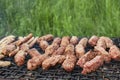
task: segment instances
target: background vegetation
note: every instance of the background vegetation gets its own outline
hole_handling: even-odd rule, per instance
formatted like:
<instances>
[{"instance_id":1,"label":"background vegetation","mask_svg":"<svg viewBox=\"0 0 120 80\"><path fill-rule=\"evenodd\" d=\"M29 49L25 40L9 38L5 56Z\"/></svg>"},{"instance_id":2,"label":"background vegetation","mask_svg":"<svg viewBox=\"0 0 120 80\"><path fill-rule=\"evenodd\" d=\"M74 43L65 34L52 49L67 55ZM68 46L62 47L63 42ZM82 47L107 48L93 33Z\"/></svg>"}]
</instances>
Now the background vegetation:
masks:
<instances>
[{"instance_id":1,"label":"background vegetation","mask_svg":"<svg viewBox=\"0 0 120 80\"><path fill-rule=\"evenodd\" d=\"M53 34L56 36L72 35L83 36L90 36L94 34L97 35L101 36L102 35L113 37L119 37L120 33L120 0L0 0L0 35L7 35L11 34L20 35L25 35L31 32L35 35L37 36L39 35L43 35L49 33Z\"/></svg>"}]
</instances>

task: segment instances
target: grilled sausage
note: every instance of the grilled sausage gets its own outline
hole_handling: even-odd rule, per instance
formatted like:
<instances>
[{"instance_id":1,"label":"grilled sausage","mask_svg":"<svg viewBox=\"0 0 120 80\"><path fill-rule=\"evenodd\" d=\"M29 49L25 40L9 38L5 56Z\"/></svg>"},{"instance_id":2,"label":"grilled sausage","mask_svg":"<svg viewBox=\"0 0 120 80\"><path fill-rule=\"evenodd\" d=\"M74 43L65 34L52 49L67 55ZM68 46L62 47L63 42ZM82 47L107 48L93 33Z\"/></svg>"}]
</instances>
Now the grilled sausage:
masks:
<instances>
[{"instance_id":1,"label":"grilled sausage","mask_svg":"<svg viewBox=\"0 0 120 80\"><path fill-rule=\"evenodd\" d=\"M65 49L66 48L62 46L58 48L52 55L60 55L64 54Z\"/></svg>"},{"instance_id":2,"label":"grilled sausage","mask_svg":"<svg viewBox=\"0 0 120 80\"><path fill-rule=\"evenodd\" d=\"M113 46L113 41L108 37L103 36L100 38L104 39L104 40L106 44L106 48L111 48L109 47Z\"/></svg>"},{"instance_id":3,"label":"grilled sausage","mask_svg":"<svg viewBox=\"0 0 120 80\"><path fill-rule=\"evenodd\" d=\"M89 73L96 70L101 66L103 65L103 57L101 56L96 56L96 57L89 61L85 63L83 67L83 71L81 73L85 75L88 73Z\"/></svg>"},{"instance_id":4,"label":"grilled sausage","mask_svg":"<svg viewBox=\"0 0 120 80\"><path fill-rule=\"evenodd\" d=\"M70 37L68 36L64 36L62 39L60 46L66 47L70 42L69 43Z\"/></svg>"},{"instance_id":5,"label":"grilled sausage","mask_svg":"<svg viewBox=\"0 0 120 80\"><path fill-rule=\"evenodd\" d=\"M84 55L85 54L85 50L83 46L79 44L77 46L76 44L75 50L76 56L78 59Z\"/></svg>"},{"instance_id":6,"label":"grilled sausage","mask_svg":"<svg viewBox=\"0 0 120 80\"><path fill-rule=\"evenodd\" d=\"M78 43L78 39L77 36L72 36L70 40L70 43L74 45L76 45Z\"/></svg>"},{"instance_id":7,"label":"grilled sausage","mask_svg":"<svg viewBox=\"0 0 120 80\"><path fill-rule=\"evenodd\" d=\"M38 37L38 42L42 40L49 41L53 40L54 36L52 34L48 34L43 36L39 38Z\"/></svg>"},{"instance_id":8,"label":"grilled sausage","mask_svg":"<svg viewBox=\"0 0 120 80\"><path fill-rule=\"evenodd\" d=\"M119 48L115 45L114 45L110 47L109 53L112 59L118 61L120 61L120 52Z\"/></svg>"},{"instance_id":9,"label":"grilled sausage","mask_svg":"<svg viewBox=\"0 0 120 80\"><path fill-rule=\"evenodd\" d=\"M82 45L84 48L86 47L88 40L87 38L82 38L79 42L78 44Z\"/></svg>"},{"instance_id":10,"label":"grilled sausage","mask_svg":"<svg viewBox=\"0 0 120 80\"><path fill-rule=\"evenodd\" d=\"M61 38L57 37L53 40L52 44L56 43L56 44L60 45L61 41Z\"/></svg>"},{"instance_id":11,"label":"grilled sausage","mask_svg":"<svg viewBox=\"0 0 120 80\"><path fill-rule=\"evenodd\" d=\"M89 39L88 43L92 46L96 46L97 42L99 38L99 37L94 35Z\"/></svg>"},{"instance_id":12,"label":"grilled sausage","mask_svg":"<svg viewBox=\"0 0 120 80\"><path fill-rule=\"evenodd\" d=\"M9 61L0 61L0 67L6 67L11 65L11 62Z\"/></svg>"},{"instance_id":13,"label":"grilled sausage","mask_svg":"<svg viewBox=\"0 0 120 80\"><path fill-rule=\"evenodd\" d=\"M21 39L16 42L16 45L19 45L17 46L21 45L21 44L26 42L33 37L33 34L31 32L30 34L25 37L25 38L21 40Z\"/></svg>"},{"instance_id":14,"label":"grilled sausage","mask_svg":"<svg viewBox=\"0 0 120 80\"><path fill-rule=\"evenodd\" d=\"M33 58L34 57L36 57L41 55L41 53L39 53L37 49L33 48L28 50L27 49L28 54Z\"/></svg>"},{"instance_id":15,"label":"grilled sausage","mask_svg":"<svg viewBox=\"0 0 120 80\"><path fill-rule=\"evenodd\" d=\"M62 66L66 71L70 72L74 69L76 61L76 57L74 51L74 45L73 44L69 44L66 48L64 53L66 57L66 58L62 64Z\"/></svg>"},{"instance_id":16,"label":"grilled sausage","mask_svg":"<svg viewBox=\"0 0 120 80\"><path fill-rule=\"evenodd\" d=\"M84 55L80 58L79 59L77 62L77 66L78 65L83 68L83 65L87 62L94 58L97 54L97 53L90 50L91 51L89 51Z\"/></svg>"},{"instance_id":17,"label":"grilled sausage","mask_svg":"<svg viewBox=\"0 0 120 80\"><path fill-rule=\"evenodd\" d=\"M37 56L32 58L28 60L27 65L27 69L30 70L34 70L40 66L41 66L43 61L48 58L48 55L44 54L43 55Z\"/></svg>"},{"instance_id":18,"label":"grilled sausage","mask_svg":"<svg viewBox=\"0 0 120 80\"><path fill-rule=\"evenodd\" d=\"M44 52L45 50L49 45L49 43L47 41L43 40L42 39L39 43L39 46Z\"/></svg>"},{"instance_id":19,"label":"grilled sausage","mask_svg":"<svg viewBox=\"0 0 120 80\"><path fill-rule=\"evenodd\" d=\"M62 66L67 72L70 72L74 69L76 61L76 56L72 54L70 54L66 56L66 58L63 63Z\"/></svg>"},{"instance_id":20,"label":"grilled sausage","mask_svg":"<svg viewBox=\"0 0 120 80\"><path fill-rule=\"evenodd\" d=\"M105 62L108 63L111 61L111 56L110 55L103 47L95 46L95 51L98 51L100 56L101 55L102 55Z\"/></svg>"},{"instance_id":21,"label":"grilled sausage","mask_svg":"<svg viewBox=\"0 0 120 80\"><path fill-rule=\"evenodd\" d=\"M22 66L23 65L25 61L25 57L27 53L22 50L20 50L15 56L14 58L15 62L18 66Z\"/></svg>"},{"instance_id":22,"label":"grilled sausage","mask_svg":"<svg viewBox=\"0 0 120 80\"><path fill-rule=\"evenodd\" d=\"M65 60L65 56L63 55L56 55L52 56L44 60L42 64L42 68L45 70L47 70L51 67L55 66L56 64L60 64Z\"/></svg>"}]
</instances>

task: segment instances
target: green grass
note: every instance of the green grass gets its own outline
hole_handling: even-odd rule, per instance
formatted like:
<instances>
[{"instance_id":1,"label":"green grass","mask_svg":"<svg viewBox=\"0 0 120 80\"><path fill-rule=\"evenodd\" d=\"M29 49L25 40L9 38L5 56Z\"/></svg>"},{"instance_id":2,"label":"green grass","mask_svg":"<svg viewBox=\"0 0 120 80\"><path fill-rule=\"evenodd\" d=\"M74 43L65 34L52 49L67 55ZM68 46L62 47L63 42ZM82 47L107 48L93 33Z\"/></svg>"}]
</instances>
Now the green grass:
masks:
<instances>
[{"instance_id":1,"label":"green grass","mask_svg":"<svg viewBox=\"0 0 120 80\"><path fill-rule=\"evenodd\" d=\"M31 32L35 35L37 36L39 35L43 35L49 33L53 34L56 36L72 35L81 36L90 36L94 34L99 36L103 35L113 37L119 37L120 31L120 0L0 0L0 34L3 35L15 34L16 35L26 35Z\"/></svg>"}]
</instances>

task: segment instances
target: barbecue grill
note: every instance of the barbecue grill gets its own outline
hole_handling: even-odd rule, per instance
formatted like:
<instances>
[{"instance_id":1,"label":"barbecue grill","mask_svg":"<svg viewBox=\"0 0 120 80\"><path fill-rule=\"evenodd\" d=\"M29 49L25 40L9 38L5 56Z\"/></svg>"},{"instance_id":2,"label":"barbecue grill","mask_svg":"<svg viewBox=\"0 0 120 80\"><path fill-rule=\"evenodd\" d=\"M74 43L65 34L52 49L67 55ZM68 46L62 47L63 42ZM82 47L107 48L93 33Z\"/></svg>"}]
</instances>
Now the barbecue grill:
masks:
<instances>
[{"instance_id":1,"label":"barbecue grill","mask_svg":"<svg viewBox=\"0 0 120 80\"><path fill-rule=\"evenodd\" d=\"M120 62L116 61L111 61L110 63L106 64L105 64L102 66L97 70L96 71L86 75L83 75L81 74L82 68L81 68L77 66L75 66L74 70L71 72L67 72L63 69L62 69L60 65L58 65L49 69L50 70L44 71L43 71L41 67L33 71L31 71L27 70L26 62L27 62L27 60L31 57L27 55L25 64L22 66L18 67L14 62L14 58L11 58L7 57L3 59L6 60L13 62L12 63L12 65L8 67L0 67L0 79L15 80L43 80L120 80ZM117 46L120 47L120 38L112 38L112 39ZM39 51L43 53L42 51L36 43L34 46L34 48L35 48L39 50ZM92 48L88 45L86 49L86 51Z\"/></svg>"}]
</instances>

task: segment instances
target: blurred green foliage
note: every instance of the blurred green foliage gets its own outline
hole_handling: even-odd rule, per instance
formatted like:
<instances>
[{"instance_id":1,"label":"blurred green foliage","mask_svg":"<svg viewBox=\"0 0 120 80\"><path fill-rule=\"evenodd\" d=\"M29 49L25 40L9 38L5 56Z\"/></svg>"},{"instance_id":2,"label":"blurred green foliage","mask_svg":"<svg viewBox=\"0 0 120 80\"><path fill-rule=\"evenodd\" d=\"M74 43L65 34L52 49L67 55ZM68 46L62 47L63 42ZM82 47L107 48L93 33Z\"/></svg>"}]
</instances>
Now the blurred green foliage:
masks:
<instances>
[{"instance_id":1,"label":"blurred green foliage","mask_svg":"<svg viewBox=\"0 0 120 80\"><path fill-rule=\"evenodd\" d=\"M53 34L56 36L72 35L83 36L90 36L94 34L99 36L103 35L113 37L119 37L120 31L120 0L0 0L0 34L3 35L15 34L16 35L26 35L31 32L35 35L37 36L42 35L49 33Z\"/></svg>"}]
</instances>

